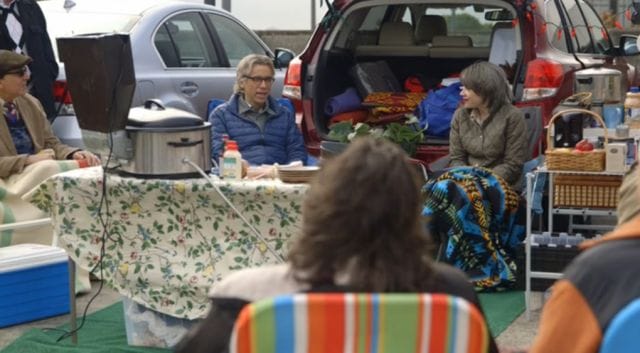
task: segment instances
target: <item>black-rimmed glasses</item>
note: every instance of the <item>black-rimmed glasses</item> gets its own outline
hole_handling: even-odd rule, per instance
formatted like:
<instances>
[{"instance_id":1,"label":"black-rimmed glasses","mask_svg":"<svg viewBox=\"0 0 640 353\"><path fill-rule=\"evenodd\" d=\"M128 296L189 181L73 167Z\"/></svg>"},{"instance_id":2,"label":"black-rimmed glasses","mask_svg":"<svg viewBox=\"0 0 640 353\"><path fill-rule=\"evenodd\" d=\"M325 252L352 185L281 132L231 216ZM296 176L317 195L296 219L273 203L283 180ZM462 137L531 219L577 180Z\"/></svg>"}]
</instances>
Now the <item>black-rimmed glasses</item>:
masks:
<instances>
[{"instance_id":1,"label":"black-rimmed glasses","mask_svg":"<svg viewBox=\"0 0 640 353\"><path fill-rule=\"evenodd\" d=\"M255 84L259 84L264 83L268 85L272 84L275 80L275 78L273 77L267 77L253 76L249 76L245 75L244 78L248 79L255 83Z\"/></svg>"}]
</instances>

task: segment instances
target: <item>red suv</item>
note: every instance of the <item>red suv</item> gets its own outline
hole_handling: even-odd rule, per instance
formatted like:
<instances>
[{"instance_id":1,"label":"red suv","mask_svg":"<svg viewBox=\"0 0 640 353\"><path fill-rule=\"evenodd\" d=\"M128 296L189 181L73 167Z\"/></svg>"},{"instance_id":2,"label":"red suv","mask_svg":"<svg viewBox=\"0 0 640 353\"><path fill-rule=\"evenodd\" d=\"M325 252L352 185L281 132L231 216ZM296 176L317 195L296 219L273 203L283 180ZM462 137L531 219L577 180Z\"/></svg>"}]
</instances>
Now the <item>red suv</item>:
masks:
<instances>
[{"instance_id":1,"label":"red suv","mask_svg":"<svg viewBox=\"0 0 640 353\"><path fill-rule=\"evenodd\" d=\"M445 78L454 76L468 65L478 60L487 60L504 67L511 81L516 105L524 110L526 118L538 125L540 130L545 126L559 102L574 92L574 71L601 66L615 68L623 72L622 93L637 80L635 68L627 63L623 56L638 54L635 36L623 35L615 46L595 10L584 0L465 0L407 0L403 1L357 0L335 0L311 39L305 50L289 64L283 94L294 101L307 146L311 154L319 155L321 141L328 140L328 122L331 117L325 114L325 104L332 97L356 85L352 67L362 63L383 61L399 82L417 76L436 83ZM419 147L415 158L428 162L448 152L447 142L435 144L427 137Z\"/></svg>"}]
</instances>

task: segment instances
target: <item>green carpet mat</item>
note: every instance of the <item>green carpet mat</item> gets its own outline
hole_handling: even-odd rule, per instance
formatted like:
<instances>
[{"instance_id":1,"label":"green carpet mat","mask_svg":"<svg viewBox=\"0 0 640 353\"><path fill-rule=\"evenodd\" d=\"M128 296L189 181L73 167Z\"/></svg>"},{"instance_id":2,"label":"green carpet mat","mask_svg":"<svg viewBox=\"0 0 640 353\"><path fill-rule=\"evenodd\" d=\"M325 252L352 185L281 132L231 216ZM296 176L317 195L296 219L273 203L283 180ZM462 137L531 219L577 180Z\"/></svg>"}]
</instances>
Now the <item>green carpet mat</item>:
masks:
<instances>
[{"instance_id":1,"label":"green carpet mat","mask_svg":"<svg viewBox=\"0 0 640 353\"><path fill-rule=\"evenodd\" d=\"M61 336L61 331L44 331L40 329L32 329L5 348L1 353L68 353L72 352L83 353L160 353L171 352L167 349L128 346L127 343L122 302L118 302L106 308L87 316L84 326L78 333L78 345L71 344L70 338L60 342L56 342L57 338ZM62 329L68 330L68 325L63 325Z\"/></svg>"},{"instance_id":2,"label":"green carpet mat","mask_svg":"<svg viewBox=\"0 0 640 353\"><path fill-rule=\"evenodd\" d=\"M39 329L32 329L1 351L3 353L68 353L72 352L93 353L151 353L170 352L170 350L164 349L128 346L127 343L124 322L122 303L119 302L88 316L83 329L78 332L78 346L70 344L70 338L58 343L55 341L62 333L58 331L51 331L45 332ZM496 336L506 329L524 310L524 297L523 292L517 291L498 293L484 293L479 295L480 301L488 321L492 334ZM67 324L61 328L68 329Z\"/></svg>"},{"instance_id":3,"label":"green carpet mat","mask_svg":"<svg viewBox=\"0 0 640 353\"><path fill-rule=\"evenodd\" d=\"M479 299L492 334L495 338L504 331L525 309L524 292L520 291L506 291L508 292L490 293L479 293Z\"/></svg>"}]
</instances>

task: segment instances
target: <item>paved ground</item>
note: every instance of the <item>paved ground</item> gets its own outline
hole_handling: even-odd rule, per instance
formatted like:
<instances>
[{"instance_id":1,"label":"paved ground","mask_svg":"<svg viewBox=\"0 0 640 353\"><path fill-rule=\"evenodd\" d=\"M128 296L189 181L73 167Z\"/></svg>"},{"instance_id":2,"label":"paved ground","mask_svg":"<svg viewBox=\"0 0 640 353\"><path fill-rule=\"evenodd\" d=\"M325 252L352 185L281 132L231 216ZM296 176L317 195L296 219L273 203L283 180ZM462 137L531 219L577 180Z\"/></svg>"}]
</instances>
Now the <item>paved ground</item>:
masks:
<instances>
[{"instance_id":1,"label":"paved ground","mask_svg":"<svg viewBox=\"0 0 640 353\"><path fill-rule=\"evenodd\" d=\"M522 315L509 326L497 339L499 345L514 348L518 348L527 347L533 339L538 322L541 297L538 292L532 295L534 311L532 311L531 319L527 319L525 314ZM63 324L68 323L69 315L66 315L48 319L2 329L0 329L0 350L27 331L33 328L45 328L56 327ZM99 310L121 299L120 295L113 290L105 286L102 291L94 301L89 309L89 313ZM77 297L77 307L80 314L90 299L98 289L98 282L93 282L92 289L92 293L83 295Z\"/></svg>"}]
</instances>

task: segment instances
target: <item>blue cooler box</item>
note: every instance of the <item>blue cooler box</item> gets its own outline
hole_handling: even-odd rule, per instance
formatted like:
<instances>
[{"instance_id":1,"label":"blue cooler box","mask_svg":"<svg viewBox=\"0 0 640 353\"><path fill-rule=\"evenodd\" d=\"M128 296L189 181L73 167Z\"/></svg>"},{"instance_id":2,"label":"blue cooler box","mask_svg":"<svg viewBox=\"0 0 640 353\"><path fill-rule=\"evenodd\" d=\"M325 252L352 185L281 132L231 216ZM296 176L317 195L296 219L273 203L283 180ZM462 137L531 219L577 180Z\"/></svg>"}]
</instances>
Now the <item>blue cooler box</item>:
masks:
<instances>
[{"instance_id":1,"label":"blue cooler box","mask_svg":"<svg viewBox=\"0 0 640 353\"><path fill-rule=\"evenodd\" d=\"M21 244L19 245L0 248L0 328L35 320L68 313L70 308L69 287L68 258L64 250L54 247L35 244Z\"/></svg>"}]
</instances>

